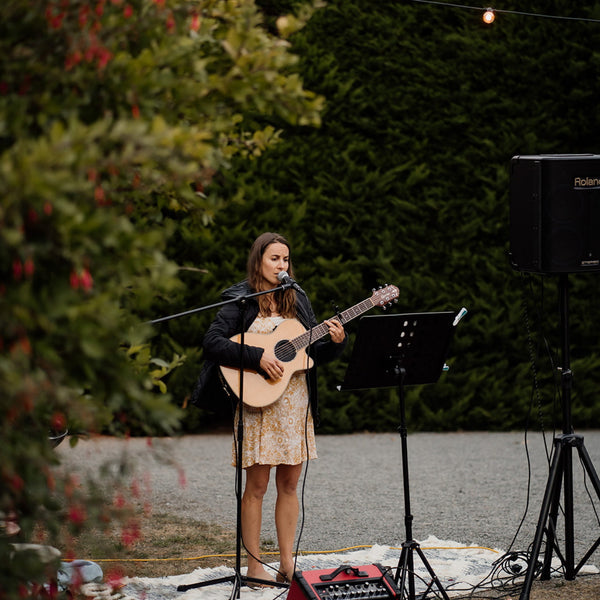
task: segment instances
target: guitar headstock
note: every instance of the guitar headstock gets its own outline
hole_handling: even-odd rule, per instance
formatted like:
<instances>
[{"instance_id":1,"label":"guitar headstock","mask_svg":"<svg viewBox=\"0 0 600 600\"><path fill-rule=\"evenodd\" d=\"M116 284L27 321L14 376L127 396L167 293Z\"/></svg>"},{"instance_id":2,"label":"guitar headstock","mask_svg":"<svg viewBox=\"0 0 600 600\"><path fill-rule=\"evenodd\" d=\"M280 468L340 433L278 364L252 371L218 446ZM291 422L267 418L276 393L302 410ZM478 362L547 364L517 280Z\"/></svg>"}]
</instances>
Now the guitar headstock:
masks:
<instances>
[{"instance_id":1,"label":"guitar headstock","mask_svg":"<svg viewBox=\"0 0 600 600\"><path fill-rule=\"evenodd\" d=\"M389 304L393 301L397 299L399 295L399 290L396 286L392 285L387 285L377 290L374 290L372 295L371 300L374 306L384 307Z\"/></svg>"}]
</instances>

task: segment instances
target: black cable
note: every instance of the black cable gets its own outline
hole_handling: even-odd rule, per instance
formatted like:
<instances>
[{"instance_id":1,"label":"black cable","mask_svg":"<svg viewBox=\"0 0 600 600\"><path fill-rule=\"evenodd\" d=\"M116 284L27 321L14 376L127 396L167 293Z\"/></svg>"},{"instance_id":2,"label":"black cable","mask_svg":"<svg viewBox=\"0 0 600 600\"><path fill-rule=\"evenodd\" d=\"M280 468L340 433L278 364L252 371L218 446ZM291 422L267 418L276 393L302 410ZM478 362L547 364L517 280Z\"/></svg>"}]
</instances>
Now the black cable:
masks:
<instances>
[{"instance_id":1,"label":"black cable","mask_svg":"<svg viewBox=\"0 0 600 600\"><path fill-rule=\"evenodd\" d=\"M311 396L311 386L309 372L308 368L306 372L307 396L307 403L305 417L304 437L307 459L305 463L303 478L301 489L301 498L300 502L301 510L301 514L300 525L298 534L294 562L294 574L296 570L298 555L305 522L305 494L308 470L309 462L311 460L309 443L308 438L308 420L311 408L311 404L310 400ZM307 348L307 362L310 358L310 354L309 349L311 349L313 328L309 328L309 338ZM317 416L313 415L313 424ZM316 368L316 360L315 365Z\"/></svg>"},{"instance_id":2,"label":"black cable","mask_svg":"<svg viewBox=\"0 0 600 600\"><path fill-rule=\"evenodd\" d=\"M532 473L528 437L534 406L537 406L537 414L544 444L547 461L550 463L551 457L545 433L542 398L540 388L537 365L540 355L540 344L534 344L527 300L527 290L533 296L532 278L526 273L523 278L524 284L521 289L521 314L525 327L527 338L527 347L532 377L532 384L530 400L525 424L524 441L527 465L527 479L525 508L519 524L506 552L492 564L491 572L480 581L469 588L464 590L467 594L464 598L475 599L478 592L484 593L484 587L491 586L494 590L506 589L506 596L513 594L520 584L516 580L523 578L529 565L530 550L524 551L514 551L513 548L520 533L530 508ZM554 363L546 337L542 335L542 345L546 350L553 371ZM542 285L541 292L541 307L543 308L544 289ZM542 322L540 310L536 313L540 324ZM537 576L542 565L538 562L536 566ZM449 586L454 591L464 591L454 586Z\"/></svg>"}]
</instances>

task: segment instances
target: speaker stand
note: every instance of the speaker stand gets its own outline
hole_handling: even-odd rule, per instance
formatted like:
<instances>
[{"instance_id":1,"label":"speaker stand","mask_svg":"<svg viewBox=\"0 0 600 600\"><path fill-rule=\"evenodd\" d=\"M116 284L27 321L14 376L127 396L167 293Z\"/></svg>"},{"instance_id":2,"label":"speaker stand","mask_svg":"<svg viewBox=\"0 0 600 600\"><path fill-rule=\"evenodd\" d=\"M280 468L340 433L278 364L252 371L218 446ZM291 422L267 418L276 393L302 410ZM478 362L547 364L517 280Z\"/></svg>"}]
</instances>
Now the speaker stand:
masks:
<instances>
[{"instance_id":1,"label":"speaker stand","mask_svg":"<svg viewBox=\"0 0 600 600\"><path fill-rule=\"evenodd\" d=\"M559 297L561 321L562 347L561 383L563 410L563 434L554 438L554 453L530 556L524 585L519 600L529 600L531 588L537 569L539 555L544 535L546 535L546 544L540 579L550 580L552 555L555 551L563 567L565 580L574 580L577 574L600 544L600 536L575 567L574 542L573 463L573 447L577 450L581 462L593 486L597 496L600 500L600 481L584 444L583 436L574 434L572 430L571 417L571 403L572 373L570 367L569 317L568 296L568 274L560 274L559 285ZM556 537L556 528L561 496L561 482L563 487L565 530L565 545L564 556L560 551Z\"/></svg>"}]
</instances>

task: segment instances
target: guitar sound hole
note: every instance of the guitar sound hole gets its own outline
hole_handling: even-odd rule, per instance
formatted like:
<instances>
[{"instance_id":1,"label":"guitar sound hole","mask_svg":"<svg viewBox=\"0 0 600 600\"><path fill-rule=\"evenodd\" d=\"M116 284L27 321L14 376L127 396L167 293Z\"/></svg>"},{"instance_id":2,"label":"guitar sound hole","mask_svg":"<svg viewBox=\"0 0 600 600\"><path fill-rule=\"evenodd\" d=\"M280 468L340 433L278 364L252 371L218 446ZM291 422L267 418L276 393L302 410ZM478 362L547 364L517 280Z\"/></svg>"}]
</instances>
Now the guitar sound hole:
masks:
<instances>
[{"instance_id":1,"label":"guitar sound hole","mask_svg":"<svg viewBox=\"0 0 600 600\"><path fill-rule=\"evenodd\" d=\"M296 351L292 343L288 340L281 340L276 344L274 349L275 355L278 359L284 362L289 362L293 360L296 355Z\"/></svg>"}]
</instances>

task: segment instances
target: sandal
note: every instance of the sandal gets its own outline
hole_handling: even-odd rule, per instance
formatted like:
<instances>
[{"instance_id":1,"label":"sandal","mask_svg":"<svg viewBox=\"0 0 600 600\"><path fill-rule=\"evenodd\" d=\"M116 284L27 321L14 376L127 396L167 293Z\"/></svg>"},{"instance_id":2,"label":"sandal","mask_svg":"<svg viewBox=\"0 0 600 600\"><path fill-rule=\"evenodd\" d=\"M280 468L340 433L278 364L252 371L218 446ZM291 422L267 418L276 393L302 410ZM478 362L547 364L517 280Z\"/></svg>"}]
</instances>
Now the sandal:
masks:
<instances>
[{"instance_id":1,"label":"sandal","mask_svg":"<svg viewBox=\"0 0 600 600\"><path fill-rule=\"evenodd\" d=\"M282 583L291 584L290 579L286 574L279 571L278 571L276 576L276 580L278 583Z\"/></svg>"},{"instance_id":2,"label":"sandal","mask_svg":"<svg viewBox=\"0 0 600 600\"><path fill-rule=\"evenodd\" d=\"M257 580L255 581L247 581L246 584L249 588L253 589L257 589L268 588L274 587L275 580Z\"/></svg>"}]
</instances>

